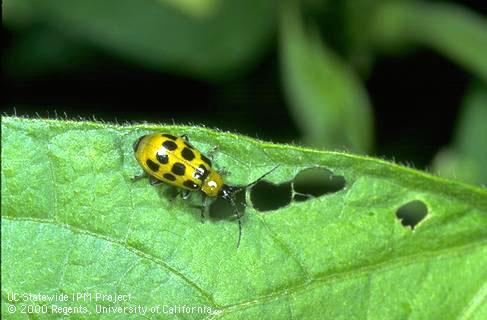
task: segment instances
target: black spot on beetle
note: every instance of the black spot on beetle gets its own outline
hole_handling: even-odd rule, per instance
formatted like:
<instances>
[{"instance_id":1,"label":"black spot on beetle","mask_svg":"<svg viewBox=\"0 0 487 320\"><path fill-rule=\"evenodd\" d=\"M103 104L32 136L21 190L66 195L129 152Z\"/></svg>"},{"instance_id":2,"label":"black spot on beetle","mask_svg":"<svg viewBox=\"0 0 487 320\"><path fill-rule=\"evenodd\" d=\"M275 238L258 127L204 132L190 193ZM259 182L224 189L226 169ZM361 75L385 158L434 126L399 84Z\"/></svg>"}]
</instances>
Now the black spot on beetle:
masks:
<instances>
[{"instance_id":1,"label":"black spot on beetle","mask_svg":"<svg viewBox=\"0 0 487 320\"><path fill-rule=\"evenodd\" d=\"M167 164L169 159L168 155L166 154L162 154L158 152L156 154L156 159L162 164Z\"/></svg>"},{"instance_id":2,"label":"black spot on beetle","mask_svg":"<svg viewBox=\"0 0 487 320\"><path fill-rule=\"evenodd\" d=\"M203 172L203 174L201 178L203 181L207 178L210 172L208 168L207 169L204 165L200 165L199 167Z\"/></svg>"},{"instance_id":3,"label":"black spot on beetle","mask_svg":"<svg viewBox=\"0 0 487 320\"><path fill-rule=\"evenodd\" d=\"M185 170L186 168L184 164L177 162L173 164L171 171L175 174L181 176L185 174Z\"/></svg>"},{"instance_id":4,"label":"black spot on beetle","mask_svg":"<svg viewBox=\"0 0 487 320\"><path fill-rule=\"evenodd\" d=\"M177 137L173 136L175 135L167 134L162 134L162 136L170 139L175 141L176 139L177 141Z\"/></svg>"},{"instance_id":5,"label":"black spot on beetle","mask_svg":"<svg viewBox=\"0 0 487 320\"><path fill-rule=\"evenodd\" d=\"M186 160L191 161L195 158L195 156L194 152L190 149L186 147L185 146L181 153L182 157Z\"/></svg>"},{"instance_id":6,"label":"black spot on beetle","mask_svg":"<svg viewBox=\"0 0 487 320\"><path fill-rule=\"evenodd\" d=\"M191 189L198 189L198 185L192 181L191 180L187 180L185 181L184 181L183 185L188 188Z\"/></svg>"},{"instance_id":7,"label":"black spot on beetle","mask_svg":"<svg viewBox=\"0 0 487 320\"><path fill-rule=\"evenodd\" d=\"M174 142L170 140L165 141L162 145L162 146L168 150L172 151L177 149L177 144Z\"/></svg>"},{"instance_id":8,"label":"black spot on beetle","mask_svg":"<svg viewBox=\"0 0 487 320\"><path fill-rule=\"evenodd\" d=\"M162 176L166 179L171 181L175 181L176 179L177 178L173 175L169 173L166 173Z\"/></svg>"},{"instance_id":9,"label":"black spot on beetle","mask_svg":"<svg viewBox=\"0 0 487 320\"><path fill-rule=\"evenodd\" d=\"M213 166L212 165L211 160L210 162L210 158L209 160L205 155L201 154L201 158L204 162L208 164L209 167Z\"/></svg>"},{"instance_id":10,"label":"black spot on beetle","mask_svg":"<svg viewBox=\"0 0 487 320\"><path fill-rule=\"evenodd\" d=\"M203 165L201 165L195 170L194 175L194 177L199 180L203 181L207 178L209 174L209 170Z\"/></svg>"},{"instance_id":11,"label":"black spot on beetle","mask_svg":"<svg viewBox=\"0 0 487 320\"><path fill-rule=\"evenodd\" d=\"M156 172L158 171L160 166L151 160L149 159L146 160L146 164L152 171Z\"/></svg>"}]
</instances>

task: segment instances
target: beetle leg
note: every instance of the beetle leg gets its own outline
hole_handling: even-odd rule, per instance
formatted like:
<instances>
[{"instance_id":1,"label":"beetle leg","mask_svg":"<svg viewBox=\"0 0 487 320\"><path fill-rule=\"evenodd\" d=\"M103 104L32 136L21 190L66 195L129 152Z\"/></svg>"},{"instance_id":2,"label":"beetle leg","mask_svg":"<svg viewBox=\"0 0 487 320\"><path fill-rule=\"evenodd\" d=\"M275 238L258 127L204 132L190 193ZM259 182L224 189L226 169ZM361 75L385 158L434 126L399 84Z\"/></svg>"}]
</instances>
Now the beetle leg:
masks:
<instances>
[{"instance_id":1,"label":"beetle leg","mask_svg":"<svg viewBox=\"0 0 487 320\"><path fill-rule=\"evenodd\" d=\"M188 199L191 194L191 191L187 190L184 190L179 193L182 195L182 199L184 200Z\"/></svg>"},{"instance_id":2,"label":"beetle leg","mask_svg":"<svg viewBox=\"0 0 487 320\"><path fill-rule=\"evenodd\" d=\"M143 178L146 178L148 176L146 172L145 171L140 174L136 175L135 175L130 179L134 182L139 180Z\"/></svg>"},{"instance_id":3,"label":"beetle leg","mask_svg":"<svg viewBox=\"0 0 487 320\"><path fill-rule=\"evenodd\" d=\"M209 150L208 149L207 155L213 163L214 159L214 155L219 152L219 146L216 145L214 146Z\"/></svg>"},{"instance_id":4,"label":"beetle leg","mask_svg":"<svg viewBox=\"0 0 487 320\"><path fill-rule=\"evenodd\" d=\"M228 199L233 208L233 209L238 221L238 232L237 249L239 248L241 240L242 234L242 215L240 212L237 204L234 197L229 197Z\"/></svg>"},{"instance_id":5,"label":"beetle leg","mask_svg":"<svg viewBox=\"0 0 487 320\"><path fill-rule=\"evenodd\" d=\"M184 200L188 199L191 193L189 190L182 190L175 188L173 188L174 192L172 196L171 202L172 201L176 200L177 197L182 196L180 197Z\"/></svg>"},{"instance_id":6,"label":"beetle leg","mask_svg":"<svg viewBox=\"0 0 487 320\"><path fill-rule=\"evenodd\" d=\"M189 139L189 138L187 134L184 134L179 137L183 138L186 142L190 142Z\"/></svg>"},{"instance_id":7,"label":"beetle leg","mask_svg":"<svg viewBox=\"0 0 487 320\"><path fill-rule=\"evenodd\" d=\"M239 234L238 232L237 248L238 250L241 241L242 233L242 226L241 215L237 207L234 208L238 221L238 228Z\"/></svg>"},{"instance_id":8,"label":"beetle leg","mask_svg":"<svg viewBox=\"0 0 487 320\"><path fill-rule=\"evenodd\" d=\"M231 173L224 167L223 167L219 169L218 172L221 176L227 176Z\"/></svg>"},{"instance_id":9,"label":"beetle leg","mask_svg":"<svg viewBox=\"0 0 487 320\"><path fill-rule=\"evenodd\" d=\"M163 181L159 180L152 176L149 176L149 181L152 186L158 185L163 183Z\"/></svg>"},{"instance_id":10,"label":"beetle leg","mask_svg":"<svg viewBox=\"0 0 487 320\"><path fill-rule=\"evenodd\" d=\"M205 220L205 214L208 208L208 198L207 196L203 196L202 203L200 207L200 211L201 221L203 224Z\"/></svg>"}]
</instances>

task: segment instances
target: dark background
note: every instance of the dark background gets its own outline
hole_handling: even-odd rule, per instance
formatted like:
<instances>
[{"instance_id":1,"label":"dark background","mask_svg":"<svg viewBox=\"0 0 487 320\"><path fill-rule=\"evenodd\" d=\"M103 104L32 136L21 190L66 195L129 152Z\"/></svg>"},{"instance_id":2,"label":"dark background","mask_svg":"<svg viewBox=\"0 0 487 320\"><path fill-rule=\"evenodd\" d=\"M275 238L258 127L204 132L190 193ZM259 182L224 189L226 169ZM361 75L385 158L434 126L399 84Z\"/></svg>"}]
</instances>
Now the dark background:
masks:
<instances>
[{"instance_id":1,"label":"dark background","mask_svg":"<svg viewBox=\"0 0 487 320\"><path fill-rule=\"evenodd\" d=\"M276 43L272 43L264 57L253 69L236 78L215 83L201 81L172 74L164 74L148 70L96 48L90 48L94 54L92 62L82 69L67 73L44 74L37 77L25 77L2 72L2 97L1 110L12 115L15 109L18 115L49 117L66 113L68 117L96 118L112 122L139 121L172 123L201 124L277 142L291 142L299 139L300 134L287 109L280 78ZM378 57L366 81L366 86L372 102L375 124L375 144L372 154L413 164L419 168L427 167L436 152L451 141L461 100L472 77L457 65L432 51L425 49L417 49L400 55L383 55ZM16 44L16 35L2 26L3 50ZM455 1L478 12L487 13L485 1Z\"/></svg>"}]
</instances>

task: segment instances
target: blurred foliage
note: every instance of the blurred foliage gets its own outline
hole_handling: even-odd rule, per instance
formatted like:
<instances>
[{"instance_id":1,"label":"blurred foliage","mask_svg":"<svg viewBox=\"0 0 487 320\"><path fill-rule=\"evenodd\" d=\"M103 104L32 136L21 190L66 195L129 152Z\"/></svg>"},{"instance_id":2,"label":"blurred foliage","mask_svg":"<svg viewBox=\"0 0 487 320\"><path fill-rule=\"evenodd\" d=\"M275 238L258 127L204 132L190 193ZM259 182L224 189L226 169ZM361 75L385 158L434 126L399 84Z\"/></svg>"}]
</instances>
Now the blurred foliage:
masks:
<instances>
[{"instance_id":1,"label":"blurred foliage","mask_svg":"<svg viewBox=\"0 0 487 320\"><path fill-rule=\"evenodd\" d=\"M375 42L384 47L418 45L427 46L450 58L461 66L480 78L487 82L487 61L485 53L487 52L487 22L485 18L463 7L447 3L432 3L416 1L388 1L378 9L375 18L374 32Z\"/></svg>"},{"instance_id":2,"label":"blurred foliage","mask_svg":"<svg viewBox=\"0 0 487 320\"><path fill-rule=\"evenodd\" d=\"M433 166L437 172L445 176L461 179L469 182L487 185L487 169L486 165L487 161L487 85L476 82L470 89L465 98L462 108L461 114L452 146L441 151L434 160Z\"/></svg>"},{"instance_id":3,"label":"blurred foliage","mask_svg":"<svg viewBox=\"0 0 487 320\"><path fill-rule=\"evenodd\" d=\"M298 140L316 147L348 149L360 153L373 151L374 133L372 109L364 85L379 55L383 53L399 55L417 48L428 48L449 59L485 85L487 81L487 22L484 16L451 1L365 0L304 0L300 1L248 0L152 0L144 1L118 0L73 0L68 2L52 0L8 0L3 3L4 25L12 35L13 41L2 56L2 68L10 78L29 78L51 73L68 73L94 63L99 55L119 58L128 64L137 65L156 72L173 74L218 84L243 76L253 70L279 43L278 55L285 98L295 122L303 136ZM442 172L454 170L454 174L467 180L485 183L485 168L470 164L485 159L485 147L479 139L464 138L485 133L478 131L487 121L484 104L475 108L475 116L464 116L452 148L438 156L436 163ZM468 105L483 103L469 102L475 94L466 99L464 110L471 109Z\"/></svg>"},{"instance_id":4,"label":"blurred foliage","mask_svg":"<svg viewBox=\"0 0 487 320\"><path fill-rule=\"evenodd\" d=\"M13 4L14 10L9 10L10 4L6 4L6 25L14 27L19 24L16 20L22 19L24 26L30 16L30 29L25 33L36 32L38 23L51 27L53 33L61 32L63 36L76 39L101 48L114 54L136 62L150 69L180 73L199 78L212 79L226 77L239 70L244 70L260 53L266 47L275 24L275 10L273 1L248 0L244 1L236 0L223 1L213 13L209 12L203 16L190 15L187 10L180 10L183 4L179 3L179 9L166 4L170 1L97 0L75 0L67 2L54 0L23 0L23 5ZM23 73L28 72L32 66L23 64L15 66ZM37 49L42 52L44 48L40 44ZM36 51L32 51L31 55L36 57ZM213 1L207 0L208 6Z\"/></svg>"},{"instance_id":5,"label":"blurred foliage","mask_svg":"<svg viewBox=\"0 0 487 320\"><path fill-rule=\"evenodd\" d=\"M370 147L372 140L372 117L367 95L361 83L356 76L340 58L331 50L322 44L316 29L306 33L298 10L295 5L286 5L282 7L281 22L281 54L283 79L291 109L297 122L304 133L305 142L311 145L332 148L351 148L358 151L367 151Z\"/></svg>"},{"instance_id":6,"label":"blurred foliage","mask_svg":"<svg viewBox=\"0 0 487 320\"><path fill-rule=\"evenodd\" d=\"M219 0L158 0L162 3L172 5L182 11L195 16L208 16L214 14L221 1Z\"/></svg>"}]
</instances>

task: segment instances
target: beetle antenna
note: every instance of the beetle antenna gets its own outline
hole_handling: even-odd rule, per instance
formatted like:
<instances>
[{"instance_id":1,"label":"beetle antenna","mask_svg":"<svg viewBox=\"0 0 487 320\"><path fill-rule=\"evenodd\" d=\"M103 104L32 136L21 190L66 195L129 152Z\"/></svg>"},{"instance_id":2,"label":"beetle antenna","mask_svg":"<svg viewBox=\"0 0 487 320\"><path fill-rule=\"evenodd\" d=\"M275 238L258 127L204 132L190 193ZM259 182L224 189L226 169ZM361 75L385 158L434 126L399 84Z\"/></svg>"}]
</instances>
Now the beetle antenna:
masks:
<instances>
[{"instance_id":1,"label":"beetle antenna","mask_svg":"<svg viewBox=\"0 0 487 320\"><path fill-rule=\"evenodd\" d=\"M234 187L226 185L222 188L220 196L224 199L228 200L231 204L238 219L239 233L237 244L237 250L240 244L242 233L242 222L241 220L242 216L235 201L235 197L237 193L243 191L259 182L279 167L281 165L277 165L270 170L254 181L242 187Z\"/></svg>"},{"instance_id":2,"label":"beetle antenna","mask_svg":"<svg viewBox=\"0 0 487 320\"><path fill-rule=\"evenodd\" d=\"M254 181L243 187L242 188L242 189L246 189L250 187L251 187L256 184L262 180L268 175L270 174L280 166L279 164L273 168Z\"/></svg>"},{"instance_id":3,"label":"beetle antenna","mask_svg":"<svg viewBox=\"0 0 487 320\"><path fill-rule=\"evenodd\" d=\"M235 195L241 190L240 188L227 185L224 184L220 191L220 192L219 196L224 199L230 202L238 219L239 233L237 244L237 249L239 248L242 232L242 224L241 220L242 216L235 201Z\"/></svg>"},{"instance_id":4,"label":"beetle antenna","mask_svg":"<svg viewBox=\"0 0 487 320\"><path fill-rule=\"evenodd\" d=\"M242 233L242 228L241 215L239 210L232 195L231 197L228 198L231 203L232 207L233 206L235 214L237 215L239 231L239 234L237 242L237 249L238 249L240 244Z\"/></svg>"}]
</instances>

